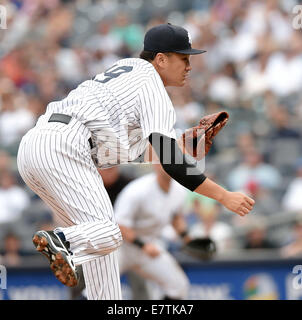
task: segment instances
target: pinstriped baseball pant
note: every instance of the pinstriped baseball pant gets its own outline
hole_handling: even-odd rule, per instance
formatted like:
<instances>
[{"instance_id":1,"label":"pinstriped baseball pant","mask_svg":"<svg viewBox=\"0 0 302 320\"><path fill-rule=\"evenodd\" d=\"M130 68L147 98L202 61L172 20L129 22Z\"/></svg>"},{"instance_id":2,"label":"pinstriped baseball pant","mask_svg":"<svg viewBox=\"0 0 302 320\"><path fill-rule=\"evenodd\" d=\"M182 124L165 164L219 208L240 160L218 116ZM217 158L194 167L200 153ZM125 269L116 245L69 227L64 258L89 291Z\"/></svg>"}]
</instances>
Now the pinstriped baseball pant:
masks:
<instances>
[{"instance_id":1,"label":"pinstriped baseball pant","mask_svg":"<svg viewBox=\"0 0 302 320\"><path fill-rule=\"evenodd\" d=\"M121 299L121 293L118 263L115 250L122 244L121 232L114 218L112 205L101 178L91 158L88 140L90 136L89 130L73 118L68 125L60 123L47 123L48 118L45 114L39 120L35 128L31 129L23 138L19 147L17 162L19 171L24 181L39 197L49 205L53 212L55 222L70 243L70 248L73 253L73 260L76 265L82 264L88 299L106 299L117 300Z\"/></svg>"}]
</instances>

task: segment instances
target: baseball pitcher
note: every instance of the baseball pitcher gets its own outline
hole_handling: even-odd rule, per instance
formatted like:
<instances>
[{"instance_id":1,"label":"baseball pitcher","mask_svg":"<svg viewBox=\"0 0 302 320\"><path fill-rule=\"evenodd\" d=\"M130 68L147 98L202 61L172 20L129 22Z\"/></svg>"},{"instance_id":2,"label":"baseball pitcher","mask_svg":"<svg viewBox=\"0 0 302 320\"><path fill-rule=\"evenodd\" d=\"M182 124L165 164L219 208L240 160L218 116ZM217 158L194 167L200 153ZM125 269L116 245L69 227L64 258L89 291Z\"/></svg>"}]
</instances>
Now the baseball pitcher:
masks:
<instances>
[{"instance_id":1,"label":"baseball pitcher","mask_svg":"<svg viewBox=\"0 0 302 320\"><path fill-rule=\"evenodd\" d=\"M242 216L246 215L252 209L254 201L242 193L236 192L229 192L204 176L195 162L188 161L184 154L189 148L178 146L174 132L175 110L164 87L170 86L183 86L191 69L189 57L193 54L200 54L205 51L192 48L187 30L167 23L151 28L146 34L144 40L144 49L139 58L130 58L120 60L105 72L97 75L93 79L85 81L69 93L65 99L49 103L44 115L40 116L35 127L24 136L19 147L17 161L19 171L26 184L49 205L53 212L57 227L54 231L39 230L34 234L33 241L38 251L44 254L49 260L51 269L60 281L68 286L75 286L78 280L77 265L82 265L88 299L121 299L120 281L116 249L120 247L122 240L120 229L114 218L112 205L96 167L103 168L133 161L142 155L150 143L167 173L186 188L217 200L230 210ZM192 138L192 148L196 148L205 136L196 134ZM216 123L208 132L213 133L220 124ZM188 167L193 174L187 175Z\"/></svg>"}]
</instances>

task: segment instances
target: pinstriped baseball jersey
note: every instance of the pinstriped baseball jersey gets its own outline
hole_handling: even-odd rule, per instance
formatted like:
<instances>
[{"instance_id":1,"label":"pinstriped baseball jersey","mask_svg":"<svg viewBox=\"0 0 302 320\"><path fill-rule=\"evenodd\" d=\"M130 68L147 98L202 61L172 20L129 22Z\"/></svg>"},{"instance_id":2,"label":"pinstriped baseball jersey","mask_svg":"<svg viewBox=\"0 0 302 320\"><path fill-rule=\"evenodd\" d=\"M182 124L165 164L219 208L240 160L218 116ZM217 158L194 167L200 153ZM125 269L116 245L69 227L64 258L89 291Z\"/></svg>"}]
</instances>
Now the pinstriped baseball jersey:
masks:
<instances>
[{"instance_id":1,"label":"pinstriped baseball jersey","mask_svg":"<svg viewBox=\"0 0 302 320\"><path fill-rule=\"evenodd\" d=\"M148 136L153 132L161 133L169 137L176 138L174 127L176 119L174 108L159 75L151 63L139 58L121 59L104 73L97 75L94 79L85 81L69 94L64 100L50 103L46 113L64 113L76 118L90 130L94 147L92 151L92 156L97 166L103 168L133 161L143 153L148 144Z\"/></svg>"},{"instance_id":2,"label":"pinstriped baseball jersey","mask_svg":"<svg viewBox=\"0 0 302 320\"><path fill-rule=\"evenodd\" d=\"M119 61L104 73L97 75L94 79L83 82L63 100L50 103L47 108L46 113L39 118L36 126L23 137L18 150L18 168L24 182L51 207L59 230L63 233L70 245L75 265L82 265L87 291L88 299L121 299L118 263L115 250L121 245L122 239L121 232L114 218L112 205L96 166L108 167L134 160L143 153L148 143L148 136L153 132L158 132L170 137L175 137L174 129L175 113L162 81L152 64L141 59L125 59ZM48 122L54 112L71 116L70 122ZM91 151L88 140L91 136L94 147Z\"/></svg>"}]
</instances>

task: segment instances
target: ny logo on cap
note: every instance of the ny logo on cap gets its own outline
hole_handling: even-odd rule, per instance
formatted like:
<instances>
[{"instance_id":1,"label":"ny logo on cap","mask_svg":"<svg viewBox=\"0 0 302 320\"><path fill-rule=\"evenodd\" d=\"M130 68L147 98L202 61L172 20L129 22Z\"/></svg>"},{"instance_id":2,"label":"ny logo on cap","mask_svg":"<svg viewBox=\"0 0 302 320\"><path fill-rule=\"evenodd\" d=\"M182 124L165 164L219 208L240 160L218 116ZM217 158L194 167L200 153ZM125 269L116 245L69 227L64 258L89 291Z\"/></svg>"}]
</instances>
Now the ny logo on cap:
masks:
<instances>
[{"instance_id":1,"label":"ny logo on cap","mask_svg":"<svg viewBox=\"0 0 302 320\"><path fill-rule=\"evenodd\" d=\"M192 45L192 39L190 34L187 30L188 40L191 45Z\"/></svg>"}]
</instances>

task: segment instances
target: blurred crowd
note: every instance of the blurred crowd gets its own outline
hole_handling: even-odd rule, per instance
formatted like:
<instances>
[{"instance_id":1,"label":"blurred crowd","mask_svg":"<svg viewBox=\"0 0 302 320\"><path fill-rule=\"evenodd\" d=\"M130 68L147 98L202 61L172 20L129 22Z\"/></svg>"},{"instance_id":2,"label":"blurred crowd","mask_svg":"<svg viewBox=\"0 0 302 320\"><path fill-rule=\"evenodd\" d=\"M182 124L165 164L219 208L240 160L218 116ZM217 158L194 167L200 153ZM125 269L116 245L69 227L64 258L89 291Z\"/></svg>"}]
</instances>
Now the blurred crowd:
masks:
<instances>
[{"instance_id":1,"label":"blurred crowd","mask_svg":"<svg viewBox=\"0 0 302 320\"><path fill-rule=\"evenodd\" d=\"M302 255L302 128L302 29L296 30L291 23L294 17L292 11L298 0L275 0L153 1L138 0L134 1L52 0L4 0L0 4L6 7L7 15L7 29L0 31L0 247L2 260L9 265L18 265L23 256L33 253L31 235L36 229L52 225L51 214L39 198L24 186L16 167L16 157L20 139L35 123L38 117L43 114L48 103L62 98L81 82L105 70L120 58L137 57L142 49L145 30L157 24L169 22L183 26L190 32L194 47L205 49L207 53L191 57L192 69L189 82L184 88L167 88L178 117L176 127L180 132L197 123L201 116L222 110L229 111L230 121L217 138L206 160L206 174L230 190L242 190L255 199L257 205L249 217L243 219L223 210L217 203L188 193L188 201L183 207L193 235L209 235L218 243L219 253L234 249L280 249L280 255L284 257ZM131 179L149 171L148 167L130 165L119 170Z\"/></svg>"}]
</instances>

